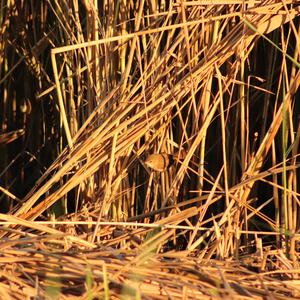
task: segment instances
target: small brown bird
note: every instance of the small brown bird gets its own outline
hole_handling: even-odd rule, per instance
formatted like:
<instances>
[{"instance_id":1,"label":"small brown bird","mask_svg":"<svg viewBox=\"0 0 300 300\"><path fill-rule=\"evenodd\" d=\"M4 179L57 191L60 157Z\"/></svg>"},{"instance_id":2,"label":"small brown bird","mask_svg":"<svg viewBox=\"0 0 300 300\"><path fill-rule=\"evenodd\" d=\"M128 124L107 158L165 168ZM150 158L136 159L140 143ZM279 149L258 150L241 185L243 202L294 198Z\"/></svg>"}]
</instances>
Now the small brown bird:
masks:
<instances>
[{"instance_id":1,"label":"small brown bird","mask_svg":"<svg viewBox=\"0 0 300 300\"><path fill-rule=\"evenodd\" d=\"M154 171L163 172L177 160L182 160L186 157L186 152L183 148L180 153L178 152L173 155L165 153L153 154L150 155L146 158L145 163L148 167L154 170Z\"/></svg>"}]
</instances>

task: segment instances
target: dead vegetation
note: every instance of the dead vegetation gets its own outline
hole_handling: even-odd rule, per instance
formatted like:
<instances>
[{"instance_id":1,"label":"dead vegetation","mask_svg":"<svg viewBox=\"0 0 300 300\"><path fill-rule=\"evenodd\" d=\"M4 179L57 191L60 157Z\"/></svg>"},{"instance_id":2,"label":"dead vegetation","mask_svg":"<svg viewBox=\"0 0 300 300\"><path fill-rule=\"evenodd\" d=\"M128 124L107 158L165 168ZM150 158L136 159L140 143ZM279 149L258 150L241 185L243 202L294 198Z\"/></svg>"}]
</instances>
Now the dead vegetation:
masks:
<instances>
[{"instance_id":1,"label":"dead vegetation","mask_svg":"<svg viewBox=\"0 0 300 300\"><path fill-rule=\"evenodd\" d=\"M1 267L0 294L3 299L47 298L76 299L220 299L283 299L300 297L299 272L299 140L300 136L299 107L299 30L300 1L144 1L78 1L72 0L44 1L1 1L0 67L1 121L0 147L1 194L0 261ZM153 172L145 163L146 156L155 153L177 154L179 158L163 172Z\"/></svg>"}]
</instances>

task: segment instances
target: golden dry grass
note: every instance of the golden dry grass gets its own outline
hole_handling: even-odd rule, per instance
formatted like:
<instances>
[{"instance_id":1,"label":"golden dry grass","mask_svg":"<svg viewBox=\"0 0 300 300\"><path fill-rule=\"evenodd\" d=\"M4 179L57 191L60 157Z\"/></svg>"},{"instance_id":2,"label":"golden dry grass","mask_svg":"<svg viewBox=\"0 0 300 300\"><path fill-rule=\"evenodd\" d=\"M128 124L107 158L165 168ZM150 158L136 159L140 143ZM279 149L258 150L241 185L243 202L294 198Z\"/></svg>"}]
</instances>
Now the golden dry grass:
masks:
<instances>
[{"instance_id":1,"label":"golden dry grass","mask_svg":"<svg viewBox=\"0 0 300 300\"><path fill-rule=\"evenodd\" d=\"M300 137L299 106L299 1L131 1L60 1L25 2L1 1L0 73L1 114L0 155L0 174L3 209L0 215L0 263L2 267L0 295L5 299L44 298L56 293L63 299L111 299L123 297L141 299L195 299L228 298L232 299L265 298L282 299L299 297L299 141ZM154 153L173 154L184 150L187 154L164 172L152 172L144 162L147 155Z\"/></svg>"}]
</instances>

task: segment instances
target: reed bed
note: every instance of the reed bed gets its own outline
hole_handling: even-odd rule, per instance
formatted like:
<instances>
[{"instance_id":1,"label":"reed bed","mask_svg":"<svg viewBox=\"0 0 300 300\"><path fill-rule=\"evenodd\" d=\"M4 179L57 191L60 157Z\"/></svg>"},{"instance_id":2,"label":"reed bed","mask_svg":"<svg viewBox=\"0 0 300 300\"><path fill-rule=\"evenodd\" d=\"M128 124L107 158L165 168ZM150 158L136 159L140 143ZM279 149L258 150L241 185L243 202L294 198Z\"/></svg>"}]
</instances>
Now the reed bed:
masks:
<instances>
[{"instance_id":1,"label":"reed bed","mask_svg":"<svg viewBox=\"0 0 300 300\"><path fill-rule=\"evenodd\" d=\"M259 274L250 270L247 263L235 262L231 260L223 261L212 259L208 260L195 257L187 257L186 253L179 252L160 254L150 252L114 249L108 246L103 245L101 249L89 251L58 252L57 246L65 243L59 236L47 235L42 238L40 237L23 238L13 243L9 242L1 244L1 252L5 255L1 256L1 262L5 267L1 274L1 289L0 294L3 299L24 299L25 295L31 299L55 299L59 294L64 299L119 299L121 294L122 299L222 299L258 299L269 298L276 299L299 298L300 293L299 284L290 278L294 270L283 270L276 275L285 278L284 282L273 277L276 272L263 272ZM24 243L32 245L24 248ZM17 245L23 246L18 249Z\"/></svg>"},{"instance_id":2,"label":"reed bed","mask_svg":"<svg viewBox=\"0 0 300 300\"><path fill-rule=\"evenodd\" d=\"M300 1L238 1L108 1L44 0L40 1L0 1L0 65L1 123L0 144L0 185L2 209L0 215L0 262L2 266L0 296L6 299L42 298L81 299L200 299L299 298L299 152L300 127L299 84L299 29ZM145 162L147 156L154 153L183 154L161 172L153 171Z\"/></svg>"}]
</instances>

